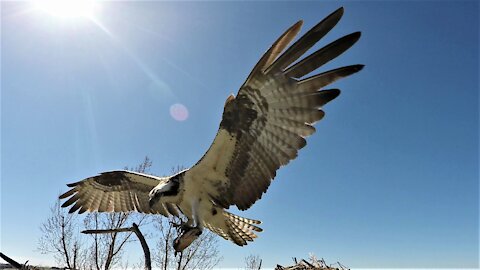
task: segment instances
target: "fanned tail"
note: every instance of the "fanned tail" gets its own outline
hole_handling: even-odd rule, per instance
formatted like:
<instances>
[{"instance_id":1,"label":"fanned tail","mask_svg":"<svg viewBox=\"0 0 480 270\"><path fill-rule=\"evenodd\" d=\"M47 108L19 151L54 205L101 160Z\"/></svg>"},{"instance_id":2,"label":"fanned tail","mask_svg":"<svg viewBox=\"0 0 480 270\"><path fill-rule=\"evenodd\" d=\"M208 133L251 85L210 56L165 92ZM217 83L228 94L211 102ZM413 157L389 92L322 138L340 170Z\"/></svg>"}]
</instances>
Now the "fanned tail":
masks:
<instances>
[{"instance_id":1,"label":"fanned tail","mask_svg":"<svg viewBox=\"0 0 480 270\"><path fill-rule=\"evenodd\" d=\"M228 229L228 234L231 240L235 243L240 246L246 245L248 241L253 241L258 236L253 232L260 232L263 230L255 225L261 224L261 221L246 218L238 216L234 214L224 211L223 214L225 216Z\"/></svg>"},{"instance_id":2,"label":"fanned tail","mask_svg":"<svg viewBox=\"0 0 480 270\"><path fill-rule=\"evenodd\" d=\"M208 229L222 237L227 240L229 240L240 246L248 245L246 243L252 241L258 237L254 232L262 232L262 229L257 226L261 221L241 217L223 210L222 212L223 218L221 224L213 225L215 224L204 224Z\"/></svg>"}]
</instances>

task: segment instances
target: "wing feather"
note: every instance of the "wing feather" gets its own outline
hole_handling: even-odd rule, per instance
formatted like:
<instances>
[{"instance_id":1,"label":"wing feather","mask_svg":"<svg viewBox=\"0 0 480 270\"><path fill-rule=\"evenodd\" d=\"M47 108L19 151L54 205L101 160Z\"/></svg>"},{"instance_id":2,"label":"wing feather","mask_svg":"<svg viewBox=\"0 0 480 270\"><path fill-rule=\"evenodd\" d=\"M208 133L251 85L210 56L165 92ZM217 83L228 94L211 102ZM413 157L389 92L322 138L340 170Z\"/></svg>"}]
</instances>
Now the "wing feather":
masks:
<instances>
[{"instance_id":1,"label":"wing feather","mask_svg":"<svg viewBox=\"0 0 480 270\"><path fill-rule=\"evenodd\" d=\"M289 108L293 106L298 106L304 108L319 108L335 98L340 94L340 90L336 89L331 90L326 90L318 91L311 93L305 93L295 94L277 99L277 100L269 104L271 108Z\"/></svg>"},{"instance_id":2,"label":"wing feather","mask_svg":"<svg viewBox=\"0 0 480 270\"><path fill-rule=\"evenodd\" d=\"M317 90L330 84L338 80L353 74L363 69L364 65L354 65L348 66L332 70L319 74L313 76L305 79L298 82L298 88L301 92L306 91Z\"/></svg>"},{"instance_id":3,"label":"wing feather","mask_svg":"<svg viewBox=\"0 0 480 270\"><path fill-rule=\"evenodd\" d=\"M112 171L102 173L99 175L85 179L76 183L68 184L71 189L58 197L66 200L61 207L67 207L71 206L69 212L72 213L78 210L80 214L87 211L91 212L95 211L102 212L120 212L137 211L145 213L157 213L167 216L169 215L162 206L155 206L151 209L148 202L149 196L149 192L162 181L166 179L150 175L127 171Z\"/></svg>"},{"instance_id":4,"label":"wing feather","mask_svg":"<svg viewBox=\"0 0 480 270\"><path fill-rule=\"evenodd\" d=\"M299 78L315 70L319 67L327 63L340 55L356 43L361 36L361 32L355 32L338 39L322 48L290 67L284 72L287 77Z\"/></svg>"},{"instance_id":5,"label":"wing feather","mask_svg":"<svg viewBox=\"0 0 480 270\"><path fill-rule=\"evenodd\" d=\"M77 202L70 208L69 213L73 213L78 210L81 206L81 204Z\"/></svg>"},{"instance_id":6,"label":"wing feather","mask_svg":"<svg viewBox=\"0 0 480 270\"><path fill-rule=\"evenodd\" d=\"M343 15L344 11L343 6L332 13L316 25L311 29L281 55L266 71L267 74L271 71L277 72L285 68L295 61L300 57L309 49L314 45L334 27L339 21Z\"/></svg>"},{"instance_id":7,"label":"wing feather","mask_svg":"<svg viewBox=\"0 0 480 270\"><path fill-rule=\"evenodd\" d=\"M270 111L277 116L283 117L292 120L305 123L314 123L320 120L324 117L324 113L322 110L314 108L291 107L287 108L283 108L273 109Z\"/></svg>"},{"instance_id":8,"label":"wing feather","mask_svg":"<svg viewBox=\"0 0 480 270\"><path fill-rule=\"evenodd\" d=\"M271 125L277 126L295 133L301 136L306 137L311 135L315 132L315 128L311 125L306 123L301 123L301 122L282 117L276 116L278 117L272 117L271 121L268 123Z\"/></svg>"},{"instance_id":9,"label":"wing feather","mask_svg":"<svg viewBox=\"0 0 480 270\"><path fill-rule=\"evenodd\" d=\"M84 206L82 206L79 211L78 214L82 214L87 211L87 208Z\"/></svg>"},{"instance_id":10,"label":"wing feather","mask_svg":"<svg viewBox=\"0 0 480 270\"><path fill-rule=\"evenodd\" d=\"M212 145L202 159L186 173L191 175L192 179L205 179L204 189L215 191L210 193L213 201L225 208L235 204L241 211L247 209L266 192L278 169L297 157L298 151L306 145L306 137L312 135L315 131L313 124L322 119L325 114L322 107L340 94L339 89L320 90L337 80L353 74L361 70L364 65L352 65L331 70L303 79L299 79L339 56L357 42L361 34L357 32L347 35L334 41L299 61L296 61L311 48L337 24L344 12L341 7L316 25L280 55L285 48L299 31L301 23L297 22L284 33L261 58L248 77L235 98L229 97L226 102L220 127ZM237 243L243 244L254 237L233 225L228 228L236 234L230 237Z\"/></svg>"},{"instance_id":11,"label":"wing feather","mask_svg":"<svg viewBox=\"0 0 480 270\"><path fill-rule=\"evenodd\" d=\"M269 49L262 57L256 65L252 70L246 81L248 82L252 76L263 70L271 65L272 63L277 57L286 47L293 40L300 30L304 21L300 20L284 32Z\"/></svg>"}]
</instances>

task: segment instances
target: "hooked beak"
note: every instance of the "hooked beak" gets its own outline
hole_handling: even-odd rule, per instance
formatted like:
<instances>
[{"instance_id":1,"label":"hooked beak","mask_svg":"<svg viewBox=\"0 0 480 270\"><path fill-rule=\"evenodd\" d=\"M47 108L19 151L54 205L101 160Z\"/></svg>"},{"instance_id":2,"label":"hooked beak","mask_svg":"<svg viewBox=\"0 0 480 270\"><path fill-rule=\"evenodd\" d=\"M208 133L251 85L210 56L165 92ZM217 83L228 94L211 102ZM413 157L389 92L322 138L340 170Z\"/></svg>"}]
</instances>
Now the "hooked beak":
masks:
<instances>
[{"instance_id":1,"label":"hooked beak","mask_svg":"<svg viewBox=\"0 0 480 270\"><path fill-rule=\"evenodd\" d=\"M160 200L161 196L161 192L158 192L158 190L152 190L149 195L149 207L151 208Z\"/></svg>"}]
</instances>

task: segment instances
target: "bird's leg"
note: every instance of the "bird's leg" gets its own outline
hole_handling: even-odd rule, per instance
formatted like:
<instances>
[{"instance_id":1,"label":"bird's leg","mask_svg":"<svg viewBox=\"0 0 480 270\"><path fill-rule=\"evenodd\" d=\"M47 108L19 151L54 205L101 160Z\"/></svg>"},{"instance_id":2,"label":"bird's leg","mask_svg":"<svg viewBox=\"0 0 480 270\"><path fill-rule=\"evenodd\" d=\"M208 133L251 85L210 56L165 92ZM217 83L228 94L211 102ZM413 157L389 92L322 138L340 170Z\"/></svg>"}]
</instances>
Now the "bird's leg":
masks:
<instances>
[{"instance_id":1,"label":"bird's leg","mask_svg":"<svg viewBox=\"0 0 480 270\"><path fill-rule=\"evenodd\" d=\"M199 214L198 207L199 209L200 200L194 200L194 202L192 204L192 217L191 222L192 220L192 225L195 224L194 228L196 228L200 229L200 232L203 228L201 227L203 227L201 222L199 218Z\"/></svg>"},{"instance_id":2,"label":"bird's leg","mask_svg":"<svg viewBox=\"0 0 480 270\"><path fill-rule=\"evenodd\" d=\"M198 216L197 212L198 203L196 204L192 204L192 217L188 217L187 215L187 221L185 222L182 220L181 219L179 223L175 223L174 221L170 221L173 227L183 229L181 230L185 231L189 229L197 227L198 222Z\"/></svg>"},{"instance_id":3,"label":"bird's leg","mask_svg":"<svg viewBox=\"0 0 480 270\"><path fill-rule=\"evenodd\" d=\"M195 219L193 218L188 218L187 222L183 223L185 227L186 226L190 227L192 228L196 226L194 226L195 224Z\"/></svg>"},{"instance_id":4,"label":"bird's leg","mask_svg":"<svg viewBox=\"0 0 480 270\"><path fill-rule=\"evenodd\" d=\"M195 240L202 234L203 227L198 215L199 200L195 200L192 204L192 211L191 217L186 217L188 218L187 222L184 222L178 225L180 232L178 236L174 241L173 246L176 254L182 251L186 248Z\"/></svg>"}]
</instances>

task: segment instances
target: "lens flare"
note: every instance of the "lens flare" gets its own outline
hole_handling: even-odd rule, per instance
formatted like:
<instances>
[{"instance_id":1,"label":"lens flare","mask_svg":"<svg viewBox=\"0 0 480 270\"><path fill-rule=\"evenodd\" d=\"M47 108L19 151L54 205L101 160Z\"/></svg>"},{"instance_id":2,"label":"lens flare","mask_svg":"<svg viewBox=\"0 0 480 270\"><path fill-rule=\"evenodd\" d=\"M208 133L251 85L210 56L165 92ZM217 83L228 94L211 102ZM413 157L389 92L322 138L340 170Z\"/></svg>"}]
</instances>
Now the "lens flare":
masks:
<instances>
[{"instance_id":1,"label":"lens flare","mask_svg":"<svg viewBox=\"0 0 480 270\"><path fill-rule=\"evenodd\" d=\"M184 121L188 119L189 114L188 110L183 104L177 103L175 104L173 104L170 108L170 114L174 120L175 119L177 121Z\"/></svg>"}]
</instances>

